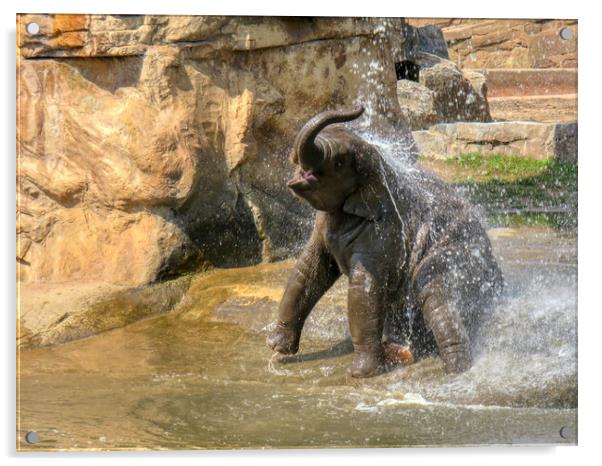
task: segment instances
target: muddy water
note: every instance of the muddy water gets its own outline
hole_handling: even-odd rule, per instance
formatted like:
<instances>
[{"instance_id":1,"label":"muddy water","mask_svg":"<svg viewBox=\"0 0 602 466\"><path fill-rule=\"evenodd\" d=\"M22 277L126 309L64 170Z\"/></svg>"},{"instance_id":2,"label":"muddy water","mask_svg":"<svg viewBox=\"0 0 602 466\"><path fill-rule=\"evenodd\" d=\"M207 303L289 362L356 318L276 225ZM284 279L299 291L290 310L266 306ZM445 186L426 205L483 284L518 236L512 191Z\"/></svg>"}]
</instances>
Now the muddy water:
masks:
<instances>
[{"instance_id":1,"label":"muddy water","mask_svg":"<svg viewBox=\"0 0 602 466\"><path fill-rule=\"evenodd\" d=\"M217 271L194 277L188 294L174 312L69 344L20 353L19 363L18 449L31 450L158 449L199 449L437 445L576 443L577 390L576 355L576 236L540 227L522 227L514 229L495 229L490 232L508 284L508 298L489 314L476 349L475 367L463 375L445 376L439 360L432 358L369 380L354 380L345 375L351 356L345 312L345 282L340 280L312 314L303 337L299 356L274 358L264 344L291 262ZM22 440L28 431L37 431L41 442L30 446ZM564 439L559 433L563 425L567 427Z\"/></svg>"}]
</instances>

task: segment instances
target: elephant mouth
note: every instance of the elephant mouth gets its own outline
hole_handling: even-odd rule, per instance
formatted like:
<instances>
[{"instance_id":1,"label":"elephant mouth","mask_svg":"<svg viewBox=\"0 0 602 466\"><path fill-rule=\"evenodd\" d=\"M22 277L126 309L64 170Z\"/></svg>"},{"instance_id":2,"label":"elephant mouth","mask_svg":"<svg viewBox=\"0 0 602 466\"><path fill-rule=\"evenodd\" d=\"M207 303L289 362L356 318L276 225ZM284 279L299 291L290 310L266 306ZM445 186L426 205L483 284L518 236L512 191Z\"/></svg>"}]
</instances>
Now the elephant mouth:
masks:
<instances>
[{"instance_id":1,"label":"elephant mouth","mask_svg":"<svg viewBox=\"0 0 602 466\"><path fill-rule=\"evenodd\" d=\"M318 183L318 179L312 170L305 170L301 169L297 175L291 179L288 183L288 187L294 190L304 190L302 191L313 189Z\"/></svg>"}]
</instances>

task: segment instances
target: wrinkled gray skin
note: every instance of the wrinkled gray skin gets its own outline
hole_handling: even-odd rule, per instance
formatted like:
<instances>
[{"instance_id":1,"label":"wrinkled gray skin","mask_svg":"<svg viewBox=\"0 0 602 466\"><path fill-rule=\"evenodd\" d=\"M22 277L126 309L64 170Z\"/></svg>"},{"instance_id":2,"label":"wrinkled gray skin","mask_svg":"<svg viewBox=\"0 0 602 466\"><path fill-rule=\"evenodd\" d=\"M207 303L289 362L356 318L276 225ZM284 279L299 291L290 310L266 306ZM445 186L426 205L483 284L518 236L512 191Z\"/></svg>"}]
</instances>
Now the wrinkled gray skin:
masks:
<instances>
[{"instance_id":1,"label":"wrinkled gray skin","mask_svg":"<svg viewBox=\"0 0 602 466\"><path fill-rule=\"evenodd\" d=\"M280 305L276 328L267 340L268 346L279 353L293 354L298 351L300 336L305 321L315 304L342 274L348 275L348 319L354 350L354 358L349 371L353 377L370 377L386 370L383 342L390 341L409 345L416 358L438 351L448 372L462 372L471 366L471 345L482 313L503 287L502 276L492 254L490 242L483 227L469 205L444 183L413 166L394 172L383 160L377 149L340 125L328 125L354 120L362 114L363 107L350 111L330 111L319 114L306 123L296 138L291 159L299 166L295 177L288 184L293 192L310 203L317 211L313 232L292 272Z\"/></svg>"}]
</instances>

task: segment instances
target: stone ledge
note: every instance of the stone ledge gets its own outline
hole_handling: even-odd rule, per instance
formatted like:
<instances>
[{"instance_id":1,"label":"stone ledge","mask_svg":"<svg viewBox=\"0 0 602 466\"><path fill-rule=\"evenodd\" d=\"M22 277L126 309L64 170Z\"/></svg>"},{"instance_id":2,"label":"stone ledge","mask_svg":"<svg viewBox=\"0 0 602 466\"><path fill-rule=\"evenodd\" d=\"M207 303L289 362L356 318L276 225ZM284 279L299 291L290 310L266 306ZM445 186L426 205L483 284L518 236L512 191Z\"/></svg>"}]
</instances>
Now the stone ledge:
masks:
<instances>
[{"instance_id":1,"label":"stone ledge","mask_svg":"<svg viewBox=\"0 0 602 466\"><path fill-rule=\"evenodd\" d=\"M565 123L577 121L578 113L578 99L577 94L561 94L559 95L527 96L494 97L488 99L488 103L492 118L496 121L508 121L523 120L552 123L556 123L560 122Z\"/></svg>"},{"instance_id":2,"label":"stone ledge","mask_svg":"<svg viewBox=\"0 0 602 466\"><path fill-rule=\"evenodd\" d=\"M177 279L138 287L127 287L104 282L78 282L19 284L19 297L17 347L22 350L65 343L121 327L142 319L169 312L175 309L183 298L191 283L191 275L186 275Z\"/></svg>"},{"instance_id":3,"label":"stone ledge","mask_svg":"<svg viewBox=\"0 0 602 466\"><path fill-rule=\"evenodd\" d=\"M577 162L577 123L544 123L517 121L511 122L477 123L455 123L434 125L427 130L412 132L420 154L424 157L439 159L444 159L456 157L462 154L476 152L488 155L498 155L519 156L542 160L554 159Z\"/></svg>"},{"instance_id":4,"label":"stone ledge","mask_svg":"<svg viewBox=\"0 0 602 466\"><path fill-rule=\"evenodd\" d=\"M573 94L577 93L577 68L535 69L488 69L480 71L486 76L488 90L488 97L543 95Z\"/></svg>"}]
</instances>

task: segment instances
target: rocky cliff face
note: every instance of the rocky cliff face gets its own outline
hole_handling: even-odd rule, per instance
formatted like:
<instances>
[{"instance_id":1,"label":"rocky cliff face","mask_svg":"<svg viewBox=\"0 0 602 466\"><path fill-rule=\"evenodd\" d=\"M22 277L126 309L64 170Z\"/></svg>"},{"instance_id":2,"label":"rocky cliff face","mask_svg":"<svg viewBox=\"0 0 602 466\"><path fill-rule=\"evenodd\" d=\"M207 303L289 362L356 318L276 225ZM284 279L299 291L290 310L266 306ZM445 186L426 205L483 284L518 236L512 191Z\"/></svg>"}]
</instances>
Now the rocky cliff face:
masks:
<instances>
[{"instance_id":1,"label":"rocky cliff face","mask_svg":"<svg viewBox=\"0 0 602 466\"><path fill-rule=\"evenodd\" d=\"M287 156L295 134L307 118L324 109L347 107L361 101L368 109L364 124L401 139L412 140L397 105L395 64L403 54L401 20L367 19L69 15L19 15L18 22L18 244L19 279L26 282L91 280L134 285L148 283L204 264L233 265L283 257L294 252L311 225L311 211L288 193L285 181L293 171ZM27 25L34 22L41 28L37 34L27 33Z\"/></svg>"}]
</instances>

